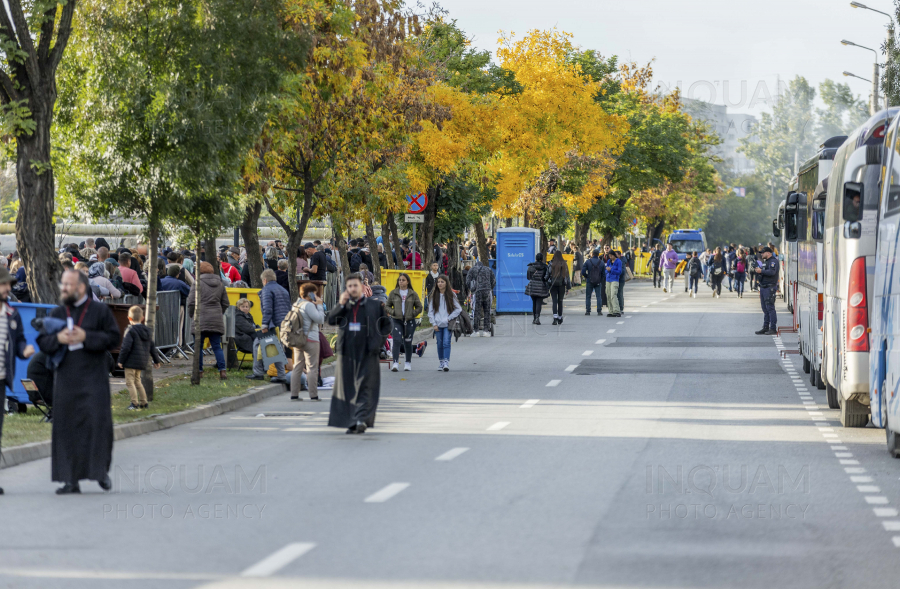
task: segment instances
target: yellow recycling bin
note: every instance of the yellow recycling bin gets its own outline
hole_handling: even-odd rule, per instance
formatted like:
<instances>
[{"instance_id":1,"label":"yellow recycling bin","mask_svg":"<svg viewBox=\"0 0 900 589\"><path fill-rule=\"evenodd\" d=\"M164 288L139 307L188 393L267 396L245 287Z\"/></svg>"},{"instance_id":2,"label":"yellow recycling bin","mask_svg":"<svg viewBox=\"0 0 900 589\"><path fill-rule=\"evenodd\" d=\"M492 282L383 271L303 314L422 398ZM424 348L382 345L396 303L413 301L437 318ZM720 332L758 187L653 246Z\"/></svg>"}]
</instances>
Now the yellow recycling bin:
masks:
<instances>
[{"instance_id":1,"label":"yellow recycling bin","mask_svg":"<svg viewBox=\"0 0 900 589\"><path fill-rule=\"evenodd\" d=\"M561 254L568 267L569 276L572 277L574 258L574 254ZM548 254L546 262L548 266L556 254Z\"/></svg>"},{"instance_id":2,"label":"yellow recycling bin","mask_svg":"<svg viewBox=\"0 0 900 589\"><path fill-rule=\"evenodd\" d=\"M386 288L386 294L388 294L396 288L397 280L401 272L407 274L412 282L411 286L418 295L422 301L423 306L427 306L425 299L425 281L429 272L421 270L417 271L409 270L387 269L381 268L381 284Z\"/></svg>"},{"instance_id":3,"label":"yellow recycling bin","mask_svg":"<svg viewBox=\"0 0 900 589\"><path fill-rule=\"evenodd\" d=\"M247 288L226 288L226 291L230 305L235 306L239 299L246 298L252 302L250 313L255 324L261 326L262 322L262 317L261 304L259 296L259 289ZM238 352L237 355L239 361L249 361L252 359L251 355Z\"/></svg>"}]
</instances>

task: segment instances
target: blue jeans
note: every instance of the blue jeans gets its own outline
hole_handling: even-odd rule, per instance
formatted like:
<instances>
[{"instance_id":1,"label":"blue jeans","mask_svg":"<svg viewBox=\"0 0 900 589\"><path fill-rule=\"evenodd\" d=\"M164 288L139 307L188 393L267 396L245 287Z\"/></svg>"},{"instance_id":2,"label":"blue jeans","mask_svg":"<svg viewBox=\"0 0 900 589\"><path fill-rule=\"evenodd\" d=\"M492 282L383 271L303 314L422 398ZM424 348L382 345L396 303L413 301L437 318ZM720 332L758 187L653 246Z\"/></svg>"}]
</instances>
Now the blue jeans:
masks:
<instances>
[{"instance_id":1,"label":"blue jeans","mask_svg":"<svg viewBox=\"0 0 900 589\"><path fill-rule=\"evenodd\" d=\"M596 297L597 313L601 312L604 287L602 283L595 285L587 280L585 289L586 297L586 311L591 311L591 306L592 294Z\"/></svg>"},{"instance_id":2,"label":"blue jeans","mask_svg":"<svg viewBox=\"0 0 900 589\"><path fill-rule=\"evenodd\" d=\"M694 292L692 293L697 293L698 290L699 276L696 277L690 274L689 281L689 291Z\"/></svg>"},{"instance_id":3,"label":"blue jeans","mask_svg":"<svg viewBox=\"0 0 900 589\"><path fill-rule=\"evenodd\" d=\"M734 279L734 287L736 292L740 294L744 293L744 288L745 278L746 274L742 272L735 272Z\"/></svg>"},{"instance_id":4,"label":"blue jeans","mask_svg":"<svg viewBox=\"0 0 900 589\"><path fill-rule=\"evenodd\" d=\"M216 359L216 366L218 370L226 370L226 363L224 354L221 345L221 334L217 334L205 332L201 334L201 348L202 346L202 341L208 338ZM200 357L200 370L203 371L203 355L201 352Z\"/></svg>"},{"instance_id":5,"label":"blue jeans","mask_svg":"<svg viewBox=\"0 0 900 589\"><path fill-rule=\"evenodd\" d=\"M446 327L445 327L438 329L435 333L435 337L437 341L437 348L439 360L450 360L452 331Z\"/></svg>"}]
</instances>

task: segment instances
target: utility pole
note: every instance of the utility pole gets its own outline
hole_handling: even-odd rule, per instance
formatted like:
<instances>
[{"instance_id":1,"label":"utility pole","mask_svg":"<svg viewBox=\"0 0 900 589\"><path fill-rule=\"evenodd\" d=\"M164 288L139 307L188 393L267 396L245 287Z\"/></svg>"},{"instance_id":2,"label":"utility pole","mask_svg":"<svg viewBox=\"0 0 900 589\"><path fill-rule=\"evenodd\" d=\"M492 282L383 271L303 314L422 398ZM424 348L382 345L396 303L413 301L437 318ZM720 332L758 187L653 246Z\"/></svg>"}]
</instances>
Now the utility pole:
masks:
<instances>
[{"instance_id":1,"label":"utility pole","mask_svg":"<svg viewBox=\"0 0 900 589\"><path fill-rule=\"evenodd\" d=\"M873 65L872 88L872 103L871 113L872 115L876 114L879 110L879 65L877 62Z\"/></svg>"}]
</instances>

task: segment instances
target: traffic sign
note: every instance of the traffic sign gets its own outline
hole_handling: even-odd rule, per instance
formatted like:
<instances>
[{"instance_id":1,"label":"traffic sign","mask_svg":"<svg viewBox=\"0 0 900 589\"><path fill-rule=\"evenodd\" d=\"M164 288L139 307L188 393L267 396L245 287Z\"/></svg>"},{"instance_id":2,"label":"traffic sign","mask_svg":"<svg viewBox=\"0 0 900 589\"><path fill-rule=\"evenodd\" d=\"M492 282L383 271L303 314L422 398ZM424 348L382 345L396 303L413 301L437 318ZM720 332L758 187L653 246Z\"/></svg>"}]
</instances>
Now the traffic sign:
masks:
<instances>
[{"instance_id":1,"label":"traffic sign","mask_svg":"<svg viewBox=\"0 0 900 589\"><path fill-rule=\"evenodd\" d=\"M420 194L407 196L409 204L408 212L414 214L423 213L428 203L428 199L427 194L423 193L418 193Z\"/></svg>"},{"instance_id":2,"label":"traffic sign","mask_svg":"<svg viewBox=\"0 0 900 589\"><path fill-rule=\"evenodd\" d=\"M424 214L405 214L405 223L424 223Z\"/></svg>"}]
</instances>

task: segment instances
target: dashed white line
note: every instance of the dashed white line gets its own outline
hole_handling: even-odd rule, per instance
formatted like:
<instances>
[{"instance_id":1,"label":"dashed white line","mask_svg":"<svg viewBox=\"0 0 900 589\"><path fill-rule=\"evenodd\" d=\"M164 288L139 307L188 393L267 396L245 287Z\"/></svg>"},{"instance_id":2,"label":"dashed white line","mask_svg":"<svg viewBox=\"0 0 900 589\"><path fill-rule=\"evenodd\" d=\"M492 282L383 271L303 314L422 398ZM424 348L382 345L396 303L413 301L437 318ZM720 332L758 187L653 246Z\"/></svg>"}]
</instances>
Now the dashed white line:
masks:
<instances>
[{"instance_id":1,"label":"dashed white line","mask_svg":"<svg viewBox=\"0 0 900 589\"><path fill-rule=\"evenodd\" d=\"M573 372L579 366L575 365L570 365L564 370L567 372Z\"/></svg>"},{"instance_id":2,"label":"dashed white line","mask_svg":"<svg viewBox=\"0 0 900 589\"><path fill-rule=\"evenodd\" d=\"M618 325L624 324L624 321L617 321L616 324L620 324Z\"/></svg>"},{"instance_id":3,"label":"dashed white line","mask_svg":"<svg viewBox=\"0 0 900 589\"><path fill-rule=\"evenodd\" d=\"M873 478L869 476L851 476L850 478L852 483L871 483L873 480Z\"/></svg>"},{"instance_id":4,"label":"dashed white line","mask_svg":"<svg viewBox=\"0 0 900 589\"><path fill-rule=\"evenodd\" d=\"M874 514L878 517L897 517L900 512L895 508L873 508Z\"/></svg>"},{"instance_id":5,"label":"dashed white line","mask_svg":"<svg viewBox=\"0 0 900 589\"><path fill-rule=\"evenodd\" d=\"M862 493L880 493L881 491L879 486L873 485L857 485L857 490Z\"/></svg>"},{"instance_id":6,"label":"dashed white line","mask_svg":"<svg viewBox=\"0 0 900 589\"><path fill-rule=\"evenodd\" d=\"M370 503L382 503L387 501L401 492L410 486L410 483L400 482L392 483L380 490L367 497L363 502Z\"/></svg>"},{"instance_id":7,"label":"dashed white line","mask_svg":"<svg viewBox=\"0 0 900 589\"><path fill-rule=\"evenodd\" d=\"M616 330L615 329L611 329L606 332L610 334L612 333L615 333Z\"/></svg>"},{"instance_id":8,"label":"dashed white line","mask_svg":"<svg viewBox=\"0 0 900 589\"><path fill-rule=\"evenodd\" d=\"M893 538L892 536L892 541L895 547L900 547L900 536L894 536Z\"/></svg>"},{"instance_id":9,"label":"dashed white line","mask_svg":"<svg viewBox=\"0 0 900 589\"><path fill-rule=\"evenodd\" d=\"M584 356L590 356L593 352L593 350L587 350L581 354Z\"/></svg>"},{"instance_id":10,"label":"dashed white line","mask_svg":"<svg viewBox=\"0 0 900 589\"><path fill-rule=\"evenodd\" d=\"M561 382L561 380L557 379L553 379L555 380L551 380L547 383L546 387L554 387L558 386Z\"/></svg>"},{"instance_id":11,"label":"dashed white line","mask_svg":"<svg viewBox=\"0 0 900 589\"><path fill-rule=\"evenodd\" d=\"M436 461L450 461L454 459L469 450L469 448L462 447L458 447L450 450L446 452L435 458Z\"/></svg>"},{"instance_id":12,"label":"dashed white line","mask_svg":"<svg viewBox=\"0 0 900 589\"><path fill-rule=\"evenodd\" d=\"M859 464L858 460L852 459L853 460L847 459L842 459L838 462L843 465L857 465Z\"/></svg>"},{"instance_id":13,"label":"dashed white line","mask_svg":"<svg viewBox=\"0 0 900 589\"><path fill-rule=\"evenodd\" d=\"M243 571L240 576L247 577L266 577L271 575L280 570L290 563L313 549L316 545L313 543L291 543L254 565Z\"/></svg>"},{"instance_id":14,"label":"dashed white line","mask_svg":"<svg viewBox=\"0 0 900 589\"><path fill-rule=\"evenodd\" d=\"M527 401L523 404L518 407L520 408L527 409L532 407L538 403L540 399L532 399Z\"/></svg>"},{"instance_id":15,"label":"dashed white line","mask_svg":"<svg viewBox=\"0 0 900 589\"><path fill-rule=\"evenodd\" d=\"M866 469L861 467L850 467L848 468L844 468L846 474L861 474L866 472Z\"/></svg>"},{"instance_id":16,"label":"dashed white line","mask_svg":"<svg viewBox=\"0 0 900 589\"><path fill-rule=\"evenodd\" d=\"M486 431L498 431L503 429L511 423L509 422L498 422L488 427Z\"/></svg>"},{"instance_id":17,"label":"dashed white line","mask_svg":"<svg viewBox=\"0 0 900 589\"><path fill-rule=\"evenodd\" d=\"M865 496L864 498L867 503L874 505L884 505L888 504L888 499L883 496Z\"/></svg>"},{"instance_id":18,"label":"dashed white line","mask_svg":"<svg viewBox=\"0 0 900 589\"><path fill-rule=\"evenodd\" d=\"M853 457L853 454L849 452L835 452L835 457L840 458L849 458Z\"/></svg>"},{"instance_id":19,"label":"dashed white line","mask_svg":"<svg viewBox=\"0 0 900 589\"><path fill-rule=\"evenodd\" d=\"M606 339L600 339L596 341L595 344L601 344L605 343Z\"/></svg>"}]
</instances>

